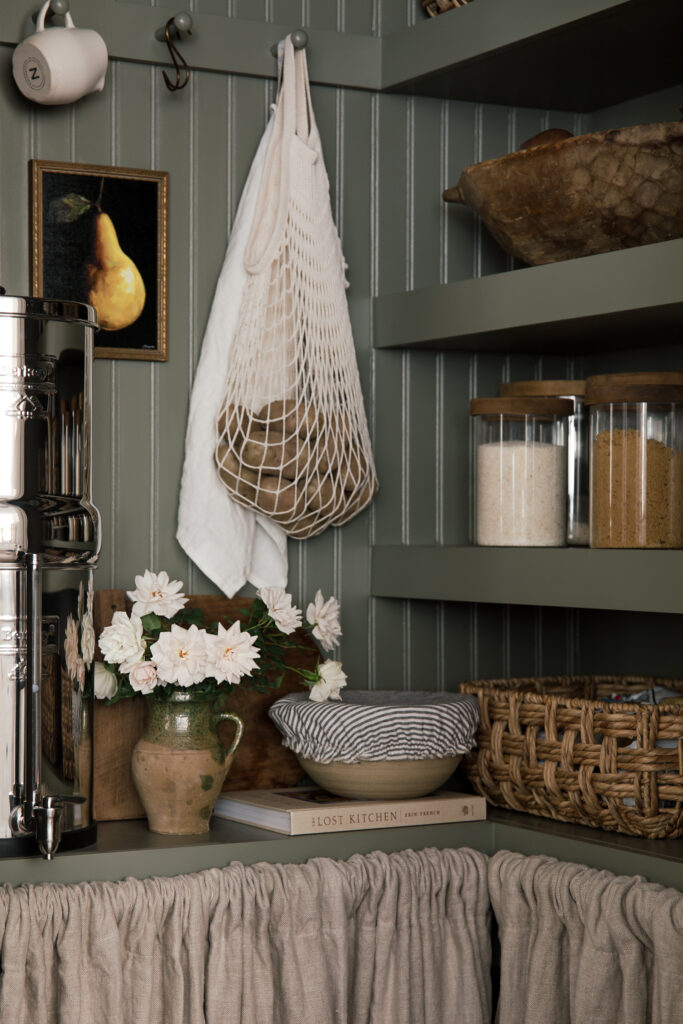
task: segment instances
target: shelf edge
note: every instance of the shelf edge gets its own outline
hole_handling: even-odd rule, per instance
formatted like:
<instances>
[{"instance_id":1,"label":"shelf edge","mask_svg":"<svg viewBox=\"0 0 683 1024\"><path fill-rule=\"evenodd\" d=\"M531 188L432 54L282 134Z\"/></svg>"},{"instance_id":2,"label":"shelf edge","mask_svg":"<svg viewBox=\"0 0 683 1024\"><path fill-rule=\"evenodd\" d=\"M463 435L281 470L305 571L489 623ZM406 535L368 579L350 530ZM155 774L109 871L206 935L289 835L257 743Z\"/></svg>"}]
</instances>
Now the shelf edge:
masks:
<instances>
[{"instance_id":1,"label":"shelf edge","mask_svg":"<svg viewBox=\"0 0 683 1024\"><path fill-rule=\"evenodd\" d=\"M373 547L371 558L371 596L375 597L472 603L562 607L601 610L683 614L683 550L660 551L574 548L514 548L380 545Z\"/></svg>"},{"instance_id":2,"label":"shelf edge","mask_svg":"<svg viewBox=\"0 0 683 1024\"><path fill-rule=\"evenodd\" d=\"M621 326L625 338L635 334L649 318L662 321L663 335L683 330L683 281L679 270L683 263L683 238L665 242L438 285L407 292L381 295L374 299L375 347L443 346L467 348L478 339L480 344L499 335L510 334L510 345L499 339L492 349L512 347L524 332L558 335L562 343L572 344L572 334L585 333L590 322L603 344L614 347L609 328L614 332Z\"/></svg>"}]
</instances>

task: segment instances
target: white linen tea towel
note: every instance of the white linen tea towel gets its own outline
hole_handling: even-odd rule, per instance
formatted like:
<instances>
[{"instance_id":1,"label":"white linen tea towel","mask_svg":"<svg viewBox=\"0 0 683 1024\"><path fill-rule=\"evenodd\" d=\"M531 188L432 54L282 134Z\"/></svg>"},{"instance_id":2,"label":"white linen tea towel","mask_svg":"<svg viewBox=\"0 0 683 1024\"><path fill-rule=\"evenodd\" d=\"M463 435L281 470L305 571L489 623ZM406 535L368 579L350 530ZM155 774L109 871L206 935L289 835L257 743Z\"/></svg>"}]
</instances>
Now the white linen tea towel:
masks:
<instances>
[{"instance_id":1,"label":"white linen tea towel","mask_svg":"<svg viewBox=\"0 0 683 1024\"><path fill-rule=\"evenodd\" d=\"M287 586L287 537L281 527L271 520L236 503L219 480L215 463L216 423L223 400L230 351L246 284L245 254L253 223L273 122L271 117L252 164L241 198L211 307L191 394L179 504L177 538L189 558L230 598L248 581L256 586Z\"/></svg>"}]
</instances>

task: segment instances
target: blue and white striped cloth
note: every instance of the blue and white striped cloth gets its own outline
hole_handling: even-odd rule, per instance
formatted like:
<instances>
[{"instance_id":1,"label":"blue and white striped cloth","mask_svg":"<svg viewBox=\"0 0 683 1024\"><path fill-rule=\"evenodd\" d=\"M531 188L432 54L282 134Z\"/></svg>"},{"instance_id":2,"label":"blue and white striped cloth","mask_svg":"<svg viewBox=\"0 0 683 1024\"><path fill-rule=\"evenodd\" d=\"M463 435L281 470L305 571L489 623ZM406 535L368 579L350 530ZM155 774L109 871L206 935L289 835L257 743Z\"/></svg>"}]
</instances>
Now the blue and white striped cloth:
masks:
<instances>
[{"instance_id":1,"label":"blue and white striped cloth","mask_svg":"<svg viewBox=\"0 0 683 1024\"><path fill-rule=\"evenodd\" d=\"M284 745L300 756L322 763L397 760L419 760L463 754L472 748L479 719L479 706L476 696L453 693L343 690L341 701L314 702L304 693L290 694L276 701L269 709L269 714L282 734Z\"/></svg>"}]
</instances>

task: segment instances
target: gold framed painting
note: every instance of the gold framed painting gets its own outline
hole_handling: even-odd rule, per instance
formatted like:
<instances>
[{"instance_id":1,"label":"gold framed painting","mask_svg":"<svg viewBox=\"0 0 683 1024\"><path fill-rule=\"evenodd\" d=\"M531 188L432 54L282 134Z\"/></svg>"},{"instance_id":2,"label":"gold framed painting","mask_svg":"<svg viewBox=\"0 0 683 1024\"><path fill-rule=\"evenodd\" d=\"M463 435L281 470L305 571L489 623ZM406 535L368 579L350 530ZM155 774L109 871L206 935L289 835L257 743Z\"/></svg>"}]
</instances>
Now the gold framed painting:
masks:
<instances>
[{"instance_id":1,"label":"gold framed painting","mask_svg":"<svg viewBox=\"0 0 683 1024\"><path fill-rule=\"evenodd\" d=\"M31 214L30 227L31 293L44 298L88 303L96 308L100 330L95 333L94 356L100 358L166 361L168 357L167 328L168 227L168 172L51 161L29 161Z\"/></svg>"}]
</instances>

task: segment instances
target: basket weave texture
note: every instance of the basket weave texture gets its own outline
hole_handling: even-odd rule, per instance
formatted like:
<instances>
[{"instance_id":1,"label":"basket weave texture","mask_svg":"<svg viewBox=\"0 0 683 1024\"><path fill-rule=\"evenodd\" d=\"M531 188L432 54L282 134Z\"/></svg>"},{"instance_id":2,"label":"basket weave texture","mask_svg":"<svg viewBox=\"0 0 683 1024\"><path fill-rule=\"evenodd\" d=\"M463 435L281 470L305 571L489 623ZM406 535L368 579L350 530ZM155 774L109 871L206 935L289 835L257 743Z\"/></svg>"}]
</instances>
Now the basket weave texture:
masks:
<instances>
[{"instance_id":1,"label":"basket weave texture","mask_svg":"<svg viewBox=\"0 0 683 1024\"><path fill-rule=\"evenodd\" d=\"M430 17L435 17L444 12L458 7L465 6L471 0L421 0L423 8Z\"/></svg>"},{"instance_id":2,"label":"basket weave texture","mask_svg":"<svg viewBox=\"0 0 683 1024\"><path fill-rule=\"evenodd\" d=\"M683 693L683 680L606 676L566 676L468 681L460 685L460 692L477 695L480 707L480 722L476 737L477 748L464 758L467 774L476 791L494 805L563 821L650 838L676 838L683 835L683 704L602 703L614 693L632 695L658 684Z\"/></svg>"}]
</instances>

